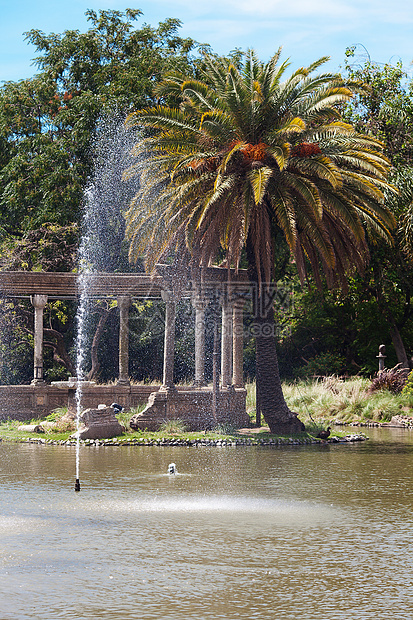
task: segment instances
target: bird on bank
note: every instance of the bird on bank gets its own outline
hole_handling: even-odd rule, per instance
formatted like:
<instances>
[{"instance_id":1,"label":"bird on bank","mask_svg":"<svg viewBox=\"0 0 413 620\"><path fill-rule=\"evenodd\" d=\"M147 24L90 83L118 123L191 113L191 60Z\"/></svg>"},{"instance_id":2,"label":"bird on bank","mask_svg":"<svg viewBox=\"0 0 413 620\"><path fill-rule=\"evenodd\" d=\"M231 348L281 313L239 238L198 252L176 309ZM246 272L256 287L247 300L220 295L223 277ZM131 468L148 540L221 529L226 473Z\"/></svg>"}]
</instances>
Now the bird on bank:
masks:
<instances>
[{"instance_id":1,"label":"bird on bank","mask_svg":"<svg viewBox=\"0 0 413 620\"><path fill-rule=\"evenodd\" d=\"M123 411L123 407L119 404L114 402L114 403L111 404L111 406L115 411L115 413L119 413Z\"/></svg>"},{"instance_id":2,"label":"bird on bank","mask_svg":"<svg viewBox=\"0 0 413 620\"><path fill-rule=\"evenodd\" d=\"M316 437L320 439L325 440L330 436L331 427L329 427L325 430L323 430L318 433Z\"/></svg>"}]
</instances>

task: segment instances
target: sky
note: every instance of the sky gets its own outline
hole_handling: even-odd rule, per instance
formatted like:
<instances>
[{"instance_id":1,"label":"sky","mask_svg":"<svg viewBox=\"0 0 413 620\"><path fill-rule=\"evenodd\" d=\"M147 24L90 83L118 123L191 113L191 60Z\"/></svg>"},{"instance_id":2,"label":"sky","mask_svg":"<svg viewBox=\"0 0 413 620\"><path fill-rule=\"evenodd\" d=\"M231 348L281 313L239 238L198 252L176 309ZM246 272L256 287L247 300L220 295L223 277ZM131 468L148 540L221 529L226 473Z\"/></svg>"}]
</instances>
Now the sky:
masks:
<instances>
[{"instance_id":1,"label":"sky","mask_svg":"<svg viewBox=\"0 0 413 620\"><path fill-rule=\"evenodd\" d=\"M31 77L37 71L31 62L37 51L24 40L24 31L39 29L46 33L60 33L68 29L87 30L86 9L113 9L123 11L128 7L140 9L144 12L140 22L154 26L168 17L178 18L182 21L181 36L189 36L201 43L209 43L215 52L224 54L235 48L254 48L262 60L268 60L279 47L283 48L282 60L290 58L293 68L309 64L322 56L330 56L331 60L325 69L336 72L343 67L346 47L357 45L354 63L359 63L368 58L379 63L402 61L406 69L412 74L413 46L412 39L413 13L411 0L203 0L134 0L64 0L0 0L0 82Z\"/></svg>"}]
</instances>

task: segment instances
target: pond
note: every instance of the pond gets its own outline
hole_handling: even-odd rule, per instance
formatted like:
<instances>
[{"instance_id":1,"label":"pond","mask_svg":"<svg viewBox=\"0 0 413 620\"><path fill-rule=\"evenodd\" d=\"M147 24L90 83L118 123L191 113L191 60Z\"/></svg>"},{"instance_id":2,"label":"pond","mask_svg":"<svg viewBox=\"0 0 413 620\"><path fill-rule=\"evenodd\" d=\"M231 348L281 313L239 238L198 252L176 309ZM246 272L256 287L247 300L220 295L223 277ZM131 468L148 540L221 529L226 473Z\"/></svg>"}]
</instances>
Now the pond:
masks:
<instances>
[{"instance_id":1,"label":"pond","mask_svg":"<svg viewBox=\"0 0 413 620\"><path fill-rule=\"evenodd\" d=\"M1 496L0 519L0 620L106 619L111 620L255 619L266 620L359 620L380 619L404 620L411 617L413 606L413 431L374 429L367 431L371 439L362 443L275 447L81 447L81 493L74 493L75 449L71 447L0 443L0 474ZM168 464L176 463L178 475L167 476Z\"/></svg>"}]
</instances>

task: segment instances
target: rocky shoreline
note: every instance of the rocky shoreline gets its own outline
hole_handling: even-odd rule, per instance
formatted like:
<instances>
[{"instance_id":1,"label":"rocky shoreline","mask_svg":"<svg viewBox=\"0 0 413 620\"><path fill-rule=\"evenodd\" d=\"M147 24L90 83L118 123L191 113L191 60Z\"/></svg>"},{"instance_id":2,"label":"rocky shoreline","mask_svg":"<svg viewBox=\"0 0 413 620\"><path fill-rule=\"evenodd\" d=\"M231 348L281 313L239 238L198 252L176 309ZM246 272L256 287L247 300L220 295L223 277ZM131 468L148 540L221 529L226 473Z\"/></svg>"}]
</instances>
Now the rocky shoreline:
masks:
<instances>
[{"instance_id":1,"label":"rocky shoreline","mask_svg":"<svg viewBox=\"0 0 413 620\"><path fill-rule=\"evenodd\" d=\"M369 420L364 422L358 421L349 422L345 422L338 420L334 420L334 425L339 426L371 427L384 428L404 428L413 429L413 417L405 415L396 415L391 418L390 422L378 422Z\"/></svg>"},{"instance_id":2,"label":"rocky shoreline","mask_svg":"<svg viewBox=\"0 0 413 620\"><path fill-rule=\"evenodd\" d=\"M350 443L364 441L369 438L361 432L356 434L350 434L343 437L332 437L326 440L321 440L309 437L301 439L289 437L279 437L266 439L254 438L216 439L201 438L186 440L187 439L162 438L158 439L140 438L131 439L127 438L105 439L90 439L80 440L80 445L90 447L131 446L163 446L200 447L205 446L222 447L226 446L230 447L245 446L288 446L321 444ZM36 438L30 437L19 441L23 443L50 445L76 446L77 442L76 439L70 438L66 440L55 440L47 438Z\"/></svg>"}]
</instances>

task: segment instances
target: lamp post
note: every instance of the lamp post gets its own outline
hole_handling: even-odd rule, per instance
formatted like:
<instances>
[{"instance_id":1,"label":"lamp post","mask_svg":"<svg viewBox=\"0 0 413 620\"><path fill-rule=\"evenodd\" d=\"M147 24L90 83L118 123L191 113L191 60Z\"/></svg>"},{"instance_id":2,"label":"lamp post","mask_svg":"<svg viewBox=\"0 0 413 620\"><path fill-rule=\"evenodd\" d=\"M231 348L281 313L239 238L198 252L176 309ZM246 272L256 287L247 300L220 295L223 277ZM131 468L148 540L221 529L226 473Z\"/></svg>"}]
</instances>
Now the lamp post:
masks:
<instances>
[{"instance_id":1,"label":"lamp post","mask_svg":"<svg viewBox=\"0 0 413 620\"><path fill-rule=\"evenodd\" d=\"M386 348L387 347L383 344L379 346L379 355L375 357L377 357L378 358L379 372L384 370L384 361L387 356L385 354Z\"/></svg>"}]
</instances>

